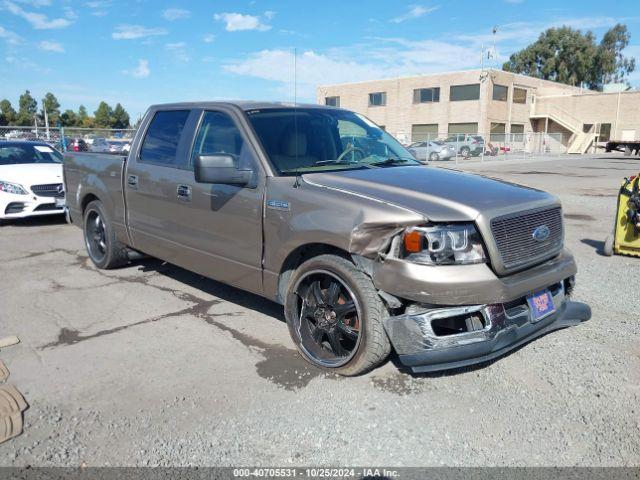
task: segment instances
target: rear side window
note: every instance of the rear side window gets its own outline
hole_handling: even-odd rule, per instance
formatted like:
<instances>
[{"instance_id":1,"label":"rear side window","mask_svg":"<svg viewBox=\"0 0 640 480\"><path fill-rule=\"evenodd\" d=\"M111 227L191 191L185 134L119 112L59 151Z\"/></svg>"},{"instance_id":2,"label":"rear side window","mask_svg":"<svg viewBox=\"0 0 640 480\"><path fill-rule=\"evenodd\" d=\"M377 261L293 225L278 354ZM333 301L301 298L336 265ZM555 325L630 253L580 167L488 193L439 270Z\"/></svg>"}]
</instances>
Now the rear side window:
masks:
<instances>
[{"instance_id":1,"label":"rear side window","mask_svg":"<svg viewBox=\"0 0 640 480\"><path fill-rule=\"evenodd\" d=\"M140 161L144 162L164 165L169 166L177 166L178 162L177 157L177 151L182 132L190 113L190 110L175 110L171 111L160 111L155 114L147 130L140 153Z\"/></svg>"}]
</instances>

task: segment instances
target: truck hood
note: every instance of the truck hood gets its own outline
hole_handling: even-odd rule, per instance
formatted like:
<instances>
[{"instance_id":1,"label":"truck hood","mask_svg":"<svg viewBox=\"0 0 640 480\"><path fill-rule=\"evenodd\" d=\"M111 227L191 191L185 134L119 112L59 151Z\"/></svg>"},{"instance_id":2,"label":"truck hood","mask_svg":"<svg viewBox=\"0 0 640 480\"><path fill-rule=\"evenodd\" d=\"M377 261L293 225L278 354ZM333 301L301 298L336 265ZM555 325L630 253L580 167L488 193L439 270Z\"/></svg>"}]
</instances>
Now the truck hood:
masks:
<instances>
[{"instance_id":1,"label":"truck hood","mask_svg":"<svg viewBox=\"0 0 640 480\"><path fill-rule=\"evenodd\" d=\"M418 166L365 169L326 173L314 173L302 175L305 182L366 197L408 209L420 214L430 221L443 222L474 221L480 215L490 217L556 203L557 199L546 192L502 181L462 172L438 168Z\"/></svg>"},{"instance_id":2,"label":"truck hood","mask_svg":"<svg viewBox=\"0 0 640 480\"><path fill-rule=\"evenodd\" d=\"M19 184L27 188L31 188L31 185L46 184L62 183L62 164L48 163L42 163L38 164L22 164L0 165L0 180Z\"/></svg>"}]
</instances>

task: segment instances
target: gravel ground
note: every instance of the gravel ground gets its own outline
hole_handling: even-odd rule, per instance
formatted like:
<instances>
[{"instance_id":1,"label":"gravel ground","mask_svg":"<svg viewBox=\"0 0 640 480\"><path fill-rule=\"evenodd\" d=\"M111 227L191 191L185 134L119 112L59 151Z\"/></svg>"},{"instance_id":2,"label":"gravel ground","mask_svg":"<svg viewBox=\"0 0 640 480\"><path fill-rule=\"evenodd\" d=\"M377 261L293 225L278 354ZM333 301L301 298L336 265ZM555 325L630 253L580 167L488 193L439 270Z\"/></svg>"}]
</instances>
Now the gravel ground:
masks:
<instances>
[{"instance_id":1,"label":"gravel ground","mask_svg":"<svg viewBox=\"0 0 640 480\"><path fill-rule=\"evenodd\" d=\"M602 243L612 225L617 191L621 177L640 171L640 161L616 155L460 164L438 162L438 166L462 168L552 191L562 199L566 217L567 243L580 262L576 298L591 305L594 318L582 325L547 335L492 363L442 374L414 375L400 372L393 361L364 376L346 379L324 374L307 365L293 349L279 305L154 260L143 260L121 270L98 272L86 258L80 230L57 219L18 221L0 228L0 268L3 287L0 292L0 337L16 333L22 342L0 352L11 373L11 380L24 394L29 403L23 435L0 446L0 465L66 466L149 465L307 465L480 466L541 465L640 466L640 299L640 258L601 256Z\"/></svg>"}]
</instances>

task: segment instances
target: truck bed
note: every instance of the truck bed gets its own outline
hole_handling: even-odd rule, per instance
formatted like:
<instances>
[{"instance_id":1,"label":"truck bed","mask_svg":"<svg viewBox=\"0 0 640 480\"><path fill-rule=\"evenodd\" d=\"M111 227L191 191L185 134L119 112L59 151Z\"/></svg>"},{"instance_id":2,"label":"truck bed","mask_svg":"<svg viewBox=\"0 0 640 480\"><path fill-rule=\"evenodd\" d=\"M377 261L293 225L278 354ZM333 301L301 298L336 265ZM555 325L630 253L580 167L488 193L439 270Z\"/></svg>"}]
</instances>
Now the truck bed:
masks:
<instances>
[{"instance_id":1,"label":"truck bed","mask_svg":"<svg viewBox=\"0 0 640 480\"><path fill-rule=\"evenodd\" d=\"M113 216L112 220L116 226L124 226L124 204L122 178L122 170L127 156L101 153L75 152L67 152L64 157L64 173L66 200L71 218L74 223L80 223L82 219L82 213L84 205L93 198L98 198ZM84 204L79 203L82 197Z\"/></svg>"}]
</instances>

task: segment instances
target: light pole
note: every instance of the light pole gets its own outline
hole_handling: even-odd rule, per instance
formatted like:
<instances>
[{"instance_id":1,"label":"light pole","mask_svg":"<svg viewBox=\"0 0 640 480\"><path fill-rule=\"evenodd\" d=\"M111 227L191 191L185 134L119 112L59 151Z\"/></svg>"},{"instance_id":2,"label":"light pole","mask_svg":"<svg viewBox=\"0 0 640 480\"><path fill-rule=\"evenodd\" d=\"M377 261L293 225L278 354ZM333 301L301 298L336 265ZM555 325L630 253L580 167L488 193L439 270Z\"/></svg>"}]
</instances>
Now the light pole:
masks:
<instances>
[{"instance_id":1,"label":"light pole","mask_svg":"<svg viewBox=\"0 0 640 480\"><path fill-rule=\"evenodd\" d=\"M50 140L50 133L49 129L48 116L46 108L46 99L43 99L42 101L44 117L46 133L46 136L47 140Z\"/></svg>"}]
</instances>

